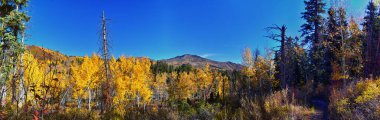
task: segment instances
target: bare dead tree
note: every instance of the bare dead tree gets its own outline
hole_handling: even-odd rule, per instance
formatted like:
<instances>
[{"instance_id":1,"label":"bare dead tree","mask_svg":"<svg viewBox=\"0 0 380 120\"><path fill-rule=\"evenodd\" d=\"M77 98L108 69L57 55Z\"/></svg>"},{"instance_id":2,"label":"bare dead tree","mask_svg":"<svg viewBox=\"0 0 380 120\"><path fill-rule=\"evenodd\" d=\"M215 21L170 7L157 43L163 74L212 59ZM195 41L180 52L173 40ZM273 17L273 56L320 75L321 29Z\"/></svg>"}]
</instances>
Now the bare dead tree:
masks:
<instances>
[{"instance_id":1,"label":"bare dead tree","mask_svg":"<svg viewBox=\"0 0 380 120\"><path fill-rule=\"evenodd\" d=\"M101 112L104 113L110 111L112 102L112 88L111 73L109 63L109 50L107 36L107 31L106 20L104 11L103 10L102 19L102 37L101 42L102 40L102 45L101 49L104 65L104 78L105 80L103 84L102 85L102 99L103 99L102 103Z\"/></svg>"},{"instance_id":2,"label":"bare dead tree","mask_svg":"<svg viewBox=\"0 0 380 120\"><path fill-rule=\"evenodd\" d=\"M281 26L281 27L277 25L272 26L274 27L270 27L266 28L269 34L269 35L265 37L267 37L276 41L280 42L280 51L279 49L280 55L280 81L281 89L283 89L287 87L287 83L290 82L286 80L287 71L286 70L286 56L286 49L285 45L286 37L286 33L287 27L284 25ZM272 32L275 31L280 31L280 33L279 34Z\"/></svg>"}]
</instances>

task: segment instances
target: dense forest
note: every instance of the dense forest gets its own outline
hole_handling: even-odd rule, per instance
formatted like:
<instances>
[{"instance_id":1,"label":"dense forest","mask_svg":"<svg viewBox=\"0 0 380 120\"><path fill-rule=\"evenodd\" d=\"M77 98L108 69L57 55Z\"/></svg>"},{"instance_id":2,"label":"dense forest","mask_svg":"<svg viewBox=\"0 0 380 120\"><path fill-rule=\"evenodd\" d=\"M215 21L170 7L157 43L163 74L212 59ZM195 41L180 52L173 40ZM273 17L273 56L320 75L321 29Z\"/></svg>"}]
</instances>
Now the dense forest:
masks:
<instances>
[{"instance_id":1,"label":"dense forest","mask_svg":"<svg viewBox=\"0 0 380 120\"><path fill-rule=\"evenodd\" d=\"M327 1L319 0L304 0L305 10L301 13L304 24L299 28L301 34L297 36L288 36L286 25L272 25L265 29L268 33L267 37L278 42L278 46L262 51L245 48L241 54L243 69L229 70L212 66L206 62L199 66L193 66L189 64L173 65L163 61L158 61L143 57L113 57L109 50L107 20L104 12L102 18L101 39L93 41L103 43L99 46L100 52L89 56L67 56L55 51L41 47L25 45L24 41L28 22L31 18L25 10L28 4L28 0L0 0L0 61L0 119L149 119L268 119L380 119L380 69L380 33L380 15L379 4L372 1L368 3L364 18L357 18L347 15L345 7L338 3L327 5Z\"/></svg>"}]
</instances>

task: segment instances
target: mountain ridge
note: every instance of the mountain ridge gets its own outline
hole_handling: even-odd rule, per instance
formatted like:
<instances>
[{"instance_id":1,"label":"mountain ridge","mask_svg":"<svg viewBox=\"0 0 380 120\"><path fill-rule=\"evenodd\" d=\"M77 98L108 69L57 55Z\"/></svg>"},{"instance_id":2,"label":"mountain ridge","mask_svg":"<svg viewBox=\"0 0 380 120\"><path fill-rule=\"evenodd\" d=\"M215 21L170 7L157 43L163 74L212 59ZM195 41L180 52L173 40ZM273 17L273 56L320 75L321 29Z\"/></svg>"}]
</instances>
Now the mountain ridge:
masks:
<instances>
[{"instance_id":1,"label":"mountain ridge","mask_svg":"<svg viewBox=\"0 0 380 120\"><path fill-rule=\"evenodd\" d=\"M232 71L235 70L240 70L244 67L242 65L228 61L226 62L222 62L209 59L201 57L201 56L189 54L183 54L185 55L177 56L172 58L160 60L158 60L174 66L179 66L185 64L189 64L195 67L202 67L206 65L207 63L209 64L211 68L215 68L220 69Z\"/></svg>"}]
</instances>

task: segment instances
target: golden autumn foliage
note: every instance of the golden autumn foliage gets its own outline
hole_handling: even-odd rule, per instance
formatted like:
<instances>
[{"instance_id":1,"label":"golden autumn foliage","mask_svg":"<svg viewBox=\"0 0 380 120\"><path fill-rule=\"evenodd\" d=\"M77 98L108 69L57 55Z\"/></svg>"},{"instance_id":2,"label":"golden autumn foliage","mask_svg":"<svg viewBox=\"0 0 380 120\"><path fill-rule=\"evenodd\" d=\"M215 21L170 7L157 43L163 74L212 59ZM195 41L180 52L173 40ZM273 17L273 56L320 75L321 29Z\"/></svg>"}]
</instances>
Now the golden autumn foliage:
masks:
<instances>
[{"instance_id":1,"label":"golden autumn foliage","mask_svg":"<svg viewBox=\"0 0 380 120\"><path fill-rule=\"evenodd\" d=\"M166 93L168 89L167 81L168 77L168 73L161 73L157 75L156 74L155 81L153 83L153 88L154 88L156 92L155 93L155 97L156 97L155 99L159 101L167 99L166 98L165 92Z\"/></svg>"},{"instance_id":2,"label":"golden autumn foliage","mask_svg":"<svg viewBox=\"0 0 380 120\"><path fill-rule=\"evenodd\" d=\"M154 111L154 113L159 113L164 109L172 109L173 106L177 106L179 110L188 114L193 114L206 110L209 112L221 114L222 106L227 105L231 102L233 96L238 94L244 85L248 85L255 89L265 88L276 83L273 79L273 61L265 57L260 56L252 57L252 55L245 58L250 58L250 65L243 69L250 72L241 72L249 78L247 79L239 79L231 77L231 71L218 69L206 63L203 66L191 68L181 68L175 69L169 72L156 72L152 71L152 65L156 64L147 58L139 58L122 56L118 58L110 57L109 61L111 73L112 87L112 114L115 114L121 118L125 118L126 116L144 111ZM102 91L101 87L104 79L103 73L103 61L99 54L93 54L92 56L74 57L65 61L50 59L37 59L31 54L25 53L24 61L25 63L25 84L27 91L27 99L34 110L41 111L46 109L46 112L61 111L71 112L77 110L87 114L97 114L102 104L98 102L102 99L101 93ZM250 80L249 84L246 84L246 80ZM232 82L232 78L238 81ZM184 113L174 113L178 115ZM39 99L35 99L37 95Z\"/></svg>"},{"instance_id":3,"label":"golden autumn foliage","mask_svg":"<svg viewBox=\"0 0 380 120\"><path fill-rule=\"evenodd\" d=\"M128 112L141 110L148 111L153 108L157 110L163 107L168 107L171 102L182 102L187 101L187 104L209 104L208 101L218 101L225 100L231 92L230 87L229 72L211 66L207 63L197 67L189 66L185 68L178 68L184 70L170 70L163 72L156 72L151 70L155 62L147 58L139 58L122 56L118 58L111 56L109 60L111 74L112 88L111 87L113 101L112 108L116 114L123 116L129 114ZM91 114L95 114L100 111L102 96L102 85L104 81L103 66L103 58L97 54L82 57L76 56L62 56L66 58L55 57L61 53L40 48L38 48L43 50L36 50L33 52L40 52L36 58L35 53L25 52L23 59L24 69L24 88L26 92L26 99L23 103L30 111L40 113L42 111L50 115L57 111L71 112L75 110L91 112Z\"/></svg>"},{"instance_id":4,"label":"golden autumn foliage","mask_svg":"<svg viewBox=\"0 0 380 120\"><path fill-rule=\"evenodd\" d=\"M213 77L214 77L210 69L210 66L207 62L203 69L196 69L196 72L194 78L196 79L191 81L193 83L190 85L196 85L197 90L194 91L198 91L201 96L199 97L201 97L205 100L207 96L210 92L210 88L213 81ZM189 74L192 75L194 74Z\"/></svg>"},{"instance_id":5,"label":"golden autumn foliage","mask_svg":"<svg viewBox=\"0 0 380 120\"><path fill-rule=\"evenodd\" d=\"M251 57L253 56L250 49L248 48L246 48L243 55L243 62L245 65L241 73L247 77L248 77L248 83L249 85L259 87L260 89L266 87L264 88L269 88L274 86L278 86L279 85L279 81L274 80L274 73L275 69L274 62L271 58L271 52L268 51L268 55L264 57L260 56L255 56L255 58ZM264 85L271 85L270 87Z\"/></svg>"},{"instance_id":6,"label":"golden autumn foliage","mask_svg":"<svg viewBox=\"0 0 380 120\"><path fill-rule=\"evenodd\" d=\"M365 80L356 82L344 87L344 88L337 90L333 90L330 99L331 102L329 107L332 114L332 116L338 117L346 119L352 118L359 119L367 118L376 119L380 118L379 115L380 108L377 106L380 105L379 99L380 101L380 80L378 79L376 80Z\"/></svg>"},{"instance_id":7,"label":"golden autumn foliage","mask_svg":"<svg viewBox=\"0 0 380 120\"><path fill-rule=\"evenodd\" d=\"M136 98L139 104L143 103L144 104L149 103L151 99L152 92L150 89L150 66L151 64L149 59L145 58L140 59L132 58L132 59L134 62L134 66L132 67L131 76L132 81L131 86L131 90Z\"/></svg>"},{"instance_id":8,"label":"golden autumn foliage","mask_svg":"<svg viewBox=\"0 0 380 120\"><path fill-rule=\"evenodd\" d=\"M118 105L121 104L125 104L127 103L127 99L130 98L131 100L132 92L130 91L132 86L131 81L131 77L129 72L132 70L132 61L128 60L127 62L127 58L125 56L121 56L119 60L119 64L115 65L111 65L111 68L116 67L113 69L118 69L118 71L115 71L115 89L117 94L116 95L114 99L114 103Z\"/></svg>"},{"instance_id":9,"label":"golden autumn foliage","mask_svg":"<svg viewBox=\"0 0 380 120\"><path fill-rule=\"evenodd\" d=\"M117 93L115 97L114 102L116 105L122 105L129 104L133 102L137 104L137 105L144 104L148 104L150 101L153 93L151 89L150 88L151 84L149 80L150 80L151 76L150 71L150 67L151 63L149 59L145 58L138 59L132 57L128 58L124 56L123 56L119 58L117 62L111 62L111 70L113 70L115 74L115 89L116 93Z\"/></svg>"},{"instance_id":10,"label":"golden autumn foliage","mask_svg":"<svg viewBox=\"0 0 380 120\"><path fill-rule=\"evenodd\" d=\"M177 79L179 75L178 74L177 72L170 72L172 73L168 73L168 89L169 99L171 100L175 100L177 97L177 95L176 95L178 91L177 89L178 89L177 85L178 83Z\"/></svg>"},{"instance_id":11,"label":"golden autumn foliage","mask_svg":"<svg viewBox=\"0 0 380 120\"><path fill-rule=\"evenodd\" d=\"M230 83L228 77L225 75L220 74L222 73L213 73L216 74L216 79L215 77L216 83L216 87L215 89L216 93L222 96L222 99L224 99L224 98L228 92L226 91L230 89Z\"/></svg>"},{"instance_id":12,"label":"golden autumn foliage","mask_svg":"<svg viewBox=\"0 0 380 120\"><path fill-rule=\"evenodd\" d=\"M91 90L98 86L98 82L99 78L96 77L99 76L95 74L99 69L99 68L98 64L93 62L88 56L85 56L83 59L82 64L79 66L72 66L73 82L75 86L74 87L73 97L76 99L79 99L84 98L88 95L85 95L86 92Z\"/></svg>"},{"instance_id":13,"label":"golden autumn foliage","mask_svg":"<svg viewBox=\"0 0 380 120\"><path fill-rule=\"evenodd\" d=\"M134 33L147 32L148 37L157 37L155 33L165 33L157 36L171 39L156 43L168 44L164 48L176 47L183 45L174 42L184 42L184 45L194 42L200 42L201 46L189 46L199 50L190 50L190 52L209 53L200 56L187 54L170 59L154 60L144 57L112 56L109 33L108 21L103 10L101 24L100 39L101 43L99 53L88 56L68 56L56 51L33 45L27 45L29 22L31 18L28 14L28 0L1 0L0 6L0 119L31 119L36 120L43 119L90 119L132 120L136 119L149 120L161 119L168 120L194 119L207 120L234 120L241 119L245 120L310 119L337 119L380 120L380 60L380 9L380 0L370 0L366 9L361 8L364 14L360 16L354 16L348 21L349 12L356 11L346 7L351 1L337 0L330 1L324 0L297 0L305 5L300 17L304 20L298 35L287 25L274 25L265 29L267 33L266 37L280 43L266 43L254 51L246 47L241 54L242 64L214 61L206 58L214 55L207 52L216 52L221 55L215 58L237 61L233 56L228 57L221 51L229 51L247 42L229 41L230 38L247 39L247 28L256 23L246 23L250 20L237 21L241 16L247 13L254 13L255 9L247 9L251 4L246 5L222 6L215 4L210 8L218 8L202 14L206 21L195 14L191 16L195 10L191 10L194 6L187 7L185 11L188 16L182 14L171 9L163 9L153 4L153 10L158 10L158 24L165 24L151 26L154 30L139 29ZM167 24L180 20L196 21L190 25L197 25L197 28L206 27L201 25L211 21L212 26L229 22L233 24L242 21L237 26L223 25L216 28L196 36L200 41L188 39L180 41L175 41L175 37L182 38L182 34L174 35L173 28L178 29L176 33L184 33L180 24ZM115 43L128 43L124 47L129 48L139 48L143 50L162 49L161 45L153 45L144 46L138 45L133 42L119 41ZM153 14L143 15L140 10L132 15L139 23L157 21L155 20L137 20L151 18ZM266 16L275 15L275 12L286 13L290 10L281 11L272 10L267 14L268 10L260 8ZM88 42L70 40L66 43L82 43L84 47L93 47ZM150 3L142 6L132 6L134 11L142 7L152 8ZM208 38L214 39L223 38L218 41L202 41ZM259 55L261 47L265 47L264 55ZM59 31L67 32L66 28L55 28ZM288 5L268 6L268 8L281 7ZM214 18L213 14L217 14L217 19L207 20L207 18ZM242 31L244 36L232 35ZM179 3L171 3L165 7L174 6ZM286 24L293 24L301 22L296 20ZM187 51L183 48L174 53ZM36 41L32 44L47 44ZM219 18L229 18L221 21L217 20ZM45 26L40 28L43 34ZM216 35L228 32L228 35ZM224 14L228 17L218 17ZM260 20L270 20L258 18L260 24ZM127 30L137 28L133 26ZM42 37L53 38L47 35ZM31 4L36 7L36 2ZM232 7L243 7L237 9ZM156 12L153 17L157 17ZM291 37L289 31L293 33Z\"/></svg>"},{"instance_id":14,"label":"golden autumn foliage","mask_svg":"<svg viewBox=\"0 0 380 120\"><path fill-rule=\"evenodd\" d=\"M193 92L195 91L194 83L195 79L195 77L194 73L190 72L190 73L183 72L179 74L178 80L176 84L177 84L176 89L177 89L177 93L176 95L178 99L183 100L184 100L191 97Z\"/></svg>"},{"instance_id":15,"label":"golden autumn foliage","mask_svg":"<svg viewBox=\"0 0 380 120\"><path fill-rule=\"evenodd\" d=\"M333 63L332 66L333 74L332 72L331 79L334 80L340 80L346 78L343 74L342 76L342 74L339 70L341 69L338 65L337 63Z\"/></svg>"},{"instance_id":16,"label":"golden autumn foliage","mask_svg":"<svg viewBox=\"0 0 380 120\"><path fill-rule=\"evenodd\" d=\"M376 99L380 96L380 80L375 80L377 81L362 81L358 83L357 83L355 87L356 91L355 91L358 96L355 98L355 102L359 103L363 103Z\"/></svg>"},{"instance_id":17,"label":"golden autumn foliage","mask_svg":"<svg viewBox=\"0 0 380 120\"><path fill-rule=\"evenodd\" d=\"M43 74L43 69L41 69L38 62L34 57L33 55L27 52L26 52L24 56L24 63L25 67L24 76L24 80L25 88L24 86L25 91L29 91L31 92L27 92L27 100L35 100L33 99L37 96L35 95L41 95L42 89L41 85L42 85L44 73Z\"/></svg>"}]
</instances>

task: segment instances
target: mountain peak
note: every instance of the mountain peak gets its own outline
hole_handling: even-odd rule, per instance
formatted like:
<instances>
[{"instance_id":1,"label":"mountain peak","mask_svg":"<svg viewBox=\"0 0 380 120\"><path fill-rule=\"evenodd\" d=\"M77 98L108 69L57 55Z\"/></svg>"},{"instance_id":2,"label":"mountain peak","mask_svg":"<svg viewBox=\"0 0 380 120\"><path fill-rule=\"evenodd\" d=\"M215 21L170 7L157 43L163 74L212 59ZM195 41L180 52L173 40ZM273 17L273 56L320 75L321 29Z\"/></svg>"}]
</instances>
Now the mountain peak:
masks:
<instances>
[{"instance_id":1,"label":"mountain peak","mask_svg":"<svg viewBox=\"0 0 380 120\"><path fill-rule=\"evenodd\" d=\"M206 59L202 57L197 55L189 54L184 54L184 55L173 57L175 58L170 58L173 59Z\"/></svg>"},{"instance_id":2,"label":"mountain peak","mask_svg":"<svg viewBox=\"0 0 380 120\"><path fill-rule=\"evenodd\" d=\"M201 56L189 54L185 54L183 55L174 57L169 59L161 60L162 61L175 66L179 66L185 64L189 64L195 67L202 67L206 65L204 64L209 64L210 66L210 67L218 69L228 70L232 71L233 70L240 70L242 69L242 65L230 62L220 62L216 61L201 57Z\"/></svg>"}]
</instances>

